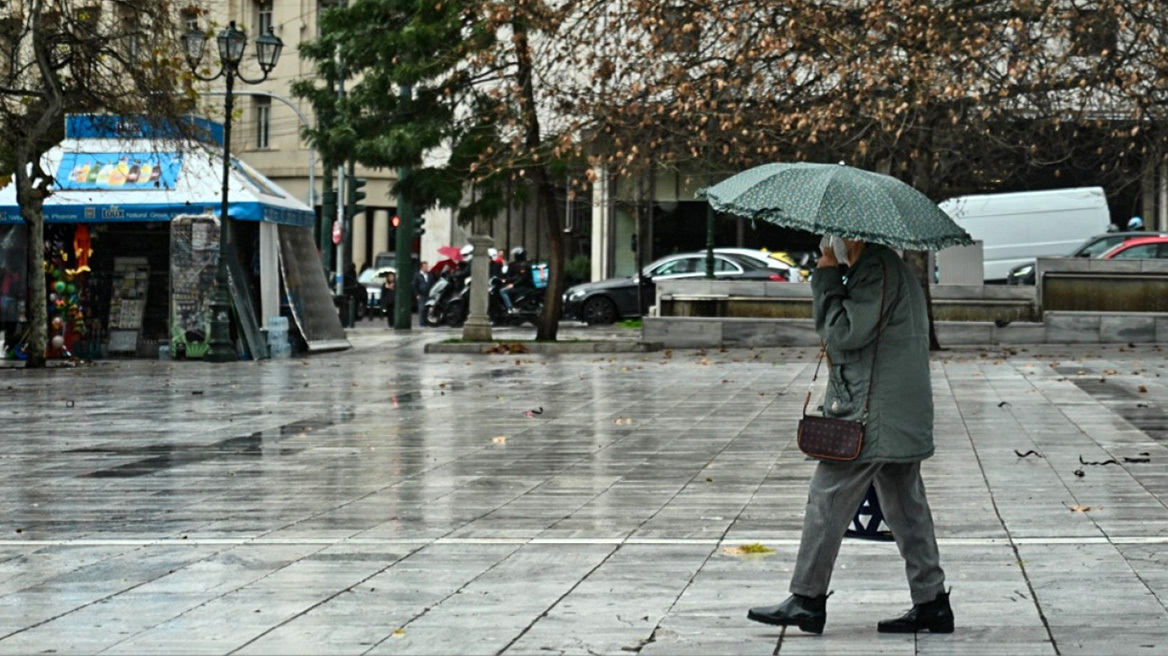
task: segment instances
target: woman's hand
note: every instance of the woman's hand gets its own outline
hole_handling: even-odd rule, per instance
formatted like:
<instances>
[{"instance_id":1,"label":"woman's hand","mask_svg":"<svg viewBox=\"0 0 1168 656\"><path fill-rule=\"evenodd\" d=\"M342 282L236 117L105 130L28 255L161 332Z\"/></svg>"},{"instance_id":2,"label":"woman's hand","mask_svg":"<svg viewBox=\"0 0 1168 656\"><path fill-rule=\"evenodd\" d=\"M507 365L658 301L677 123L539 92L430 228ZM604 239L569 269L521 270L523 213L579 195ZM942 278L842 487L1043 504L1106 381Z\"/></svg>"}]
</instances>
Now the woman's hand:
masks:
<instances>
[{"instance_id":1,"label":"woman's hand","mask_svg":"<svg viewBox=\"0 0 1168 656\"><path fill-rule=\"evenodd\" d=\"M838 267L839 263L831 249L828 249L826 252L822 253L818 261L817 266L821 268L830 267Z\"/></svg>"}]
</instances>

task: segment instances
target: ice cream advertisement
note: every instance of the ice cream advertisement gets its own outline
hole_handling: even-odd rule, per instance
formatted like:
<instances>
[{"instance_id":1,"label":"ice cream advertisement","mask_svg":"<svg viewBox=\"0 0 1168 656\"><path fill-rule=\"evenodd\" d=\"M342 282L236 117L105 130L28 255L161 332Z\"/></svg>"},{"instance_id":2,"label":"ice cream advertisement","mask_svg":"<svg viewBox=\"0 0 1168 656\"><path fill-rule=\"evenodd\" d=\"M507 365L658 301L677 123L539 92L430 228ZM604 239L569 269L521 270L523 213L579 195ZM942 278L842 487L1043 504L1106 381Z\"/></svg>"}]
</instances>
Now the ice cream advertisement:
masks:
<instances>
[{"instance_id":1,"label":"ice cream advertisement","mask_svg":"<svg viewBox=\"0 0 1168 656\"><path fill-rule=\"evenodd\" d=\"M174 189L182 165L182 153L64 153L56 177L58 188L65 190L141 190Z\"/></svg>"}]
</instances>

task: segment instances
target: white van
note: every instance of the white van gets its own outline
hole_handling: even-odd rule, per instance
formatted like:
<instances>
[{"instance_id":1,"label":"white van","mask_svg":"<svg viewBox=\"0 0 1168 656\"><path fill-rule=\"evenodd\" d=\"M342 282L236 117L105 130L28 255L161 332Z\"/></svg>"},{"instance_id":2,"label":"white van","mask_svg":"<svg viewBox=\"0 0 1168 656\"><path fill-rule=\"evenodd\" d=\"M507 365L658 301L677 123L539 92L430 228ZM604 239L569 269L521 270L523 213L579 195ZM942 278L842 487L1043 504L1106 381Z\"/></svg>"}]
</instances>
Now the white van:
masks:
<instances>
[{"instance_id":1,"label":"white van","mask_svg":"<svg viewBox=\"0 0 1168 656\"><path fill-rule=\"evenodd\" d=\"M1004 282L1011 268L1033 261L1039 257L1065 257L1090 237L1104 232L1111 221L1104 191L1100 186L1069 189L963 196L944 201L938 205L976 240L982 242L985 282Z\"/></svg>"}]
</instances>

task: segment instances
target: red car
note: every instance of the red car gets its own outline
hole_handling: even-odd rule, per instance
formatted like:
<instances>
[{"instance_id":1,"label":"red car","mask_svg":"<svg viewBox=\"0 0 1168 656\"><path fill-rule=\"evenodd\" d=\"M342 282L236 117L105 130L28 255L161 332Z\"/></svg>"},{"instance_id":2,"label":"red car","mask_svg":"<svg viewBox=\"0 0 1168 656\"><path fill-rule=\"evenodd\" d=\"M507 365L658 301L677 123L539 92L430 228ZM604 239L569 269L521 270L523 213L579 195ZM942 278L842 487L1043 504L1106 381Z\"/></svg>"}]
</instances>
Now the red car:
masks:
<instances>
[{"instance_id":1,"label":"red car","mask_svg":"<svg viewBox=\"0 0 1168 656\"><path fill-rule=\"evenodd\" d=\"M1130 239L1114 247L1102 255L1100 259L1168 259L1168 236L1159 235L1139 238Z\"/></svg>"}]
</instances>

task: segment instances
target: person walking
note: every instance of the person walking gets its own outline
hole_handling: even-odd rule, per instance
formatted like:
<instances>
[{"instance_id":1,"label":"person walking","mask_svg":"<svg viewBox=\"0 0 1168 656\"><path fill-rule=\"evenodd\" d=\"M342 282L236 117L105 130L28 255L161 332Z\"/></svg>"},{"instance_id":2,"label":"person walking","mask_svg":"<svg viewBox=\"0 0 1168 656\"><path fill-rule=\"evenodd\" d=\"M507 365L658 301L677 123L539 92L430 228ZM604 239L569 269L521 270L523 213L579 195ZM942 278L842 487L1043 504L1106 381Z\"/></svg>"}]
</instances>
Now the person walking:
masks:
<instances>
[{"instance_id":1,"label":"person walking","mask_svg":"<svg viewBox=\"0 0 1168 656\"><path fill-rule=\"evenodd\" d=\"M846 531L870 485L874 484L882 511L904 560L913 606L904 616L878 622L877 629L880 633L953 632L954 621L920 468L923 460L934 454L933 427L934 414L930 376L927 308L920 284L902 259L887 246L833 237L823 251L811 281L815 329L822 339L830 367L823 409L826 416L867 421L860 456L847 462L820 460L812 477L799 548L789 589L791 596L778 605L750 608L748 619L772 625L795 626L808 633L822 633L826 620L826 604L833 567ZM845 275L841 263L849 265Z\"/></svg>"}]
</instances>

